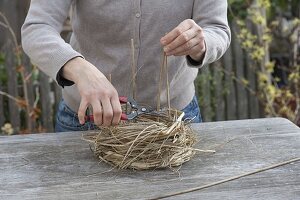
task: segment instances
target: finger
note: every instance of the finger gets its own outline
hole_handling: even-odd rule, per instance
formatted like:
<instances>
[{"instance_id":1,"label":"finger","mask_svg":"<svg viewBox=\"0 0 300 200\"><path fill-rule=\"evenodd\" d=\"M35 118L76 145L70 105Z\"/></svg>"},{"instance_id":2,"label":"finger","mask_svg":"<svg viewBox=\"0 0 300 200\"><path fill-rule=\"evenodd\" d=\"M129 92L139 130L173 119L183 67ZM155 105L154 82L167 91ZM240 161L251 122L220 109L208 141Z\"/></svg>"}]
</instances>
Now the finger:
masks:
<instances>
[{"instance_id":1,"label":"finger","mask_svg":"<svg viewBox=\"0 0 300 200\"><path fill-rule=\"evenodd\" d=\"M200 48L195 46L195 47L187 51L178 53L173 55L176 56L185 56L190 55L188 56L194 57L191 55L199 55L196 57L199 57L199 60L205 52L205 48Z\"/></svg>"},{"instance_id":2,"label":"finger","mask_svg":"<svg viewBox=\"0 0 300 200\"><path fill-rule=\"evenodd\" d=\"M113 97L111 100L112 110L113 108L113 114L112 125L117 125L119 122L121 117L122 111L120 103L118 97Z\"/></svg>"},{"instance_id":3,"label":"finger","mask_svg":"<svg viewBox=\"0 0 300 200\"><path fill-rule=\"evenodd\" d=\"M103 112L100 101L96 99L97 100L94 100L91 104L93 110L94 122L95 124L99 126L102 125L103 119L102 114L103 116Z\"/></svg>"},{"instance_id":4,"label":"finger","mask_svg":"<svg viewBox=\"0 0 300 200\"><path fill-rule=\"evenodd\" d=\"M191 55L189 56L194 55L201 54L201 56L204 52L205 54L205 48L204 46L206 45L201 45L199 44L194 47L187 51L180 52L172 55L177 56L182 56Z\"/></svg>"},{"instance_id":5,"label":"finger","mask_svg":"<svg viewBox=\"0 0 300 200\"><path fill-rule=\"evenodd\" d=\"M113 116L113 111L111 103L109 98L106 97L106 98L101 99L101 101L103 112L103 126L110 126L112 122Z\"/></svg>"},{"instance_id":6,"label":"finger","mask_svg":"<svg viewBox=\"0 0 300 200\"><path fill-rule=\"evenodd\" d=\"M194 50L190 50L188 51L182 52L174 54L174 56L185 56L190 55L195 53L195 51Z\"/></svg>"},{"instance_id":7,"label":"finger","mask_svg":"<svg viewBox=\"0 0 300 200\"><path fill-rule=\"evenodd\" d=\"M161 38L161 42L163 46L168 45L170 43L180 35L184 32L190 29L193 25L194 24L190 21L194 21L192 20L186 20L182 22L178 25L178 26L166 35L165 36Z\"/></svg>"},{"instance_id":8,"label":"finger","mask_svg":"<svg viewBox=\"0 0 300 200\"><path fill-rule=\"evenodd\" d=\"M197 32L195 28L192 28L184 32L180 35L173 41L166 46L164 47L164 51L165 51L167 55L175 49L182 46L184 44L185 44L197 36ZM192 48L190 47L188 46L188 48Z\"/></svg>"},{"instance_id":9,"label":"finger","mask_svg":"<svg viewBox=\"0 0 300 200\"><path fill-rule=\"evenodd\" d=\"M166 54L168 56L172 55L176 55L180 54L184 52L191 51L189 50L196 48L199 43L198 39L196 38L194 38L190 40L178 47L172 51Z\"/></svg>"},{"instance_id":10,"label":"finger","mask_svg":"<svg viewBox=\"0 0 300 200\"><path fill-rule=\"evenodd\" d=\"M88 107L88 104L86 100L84 99L82 99L80 103L79 109L78 110L78 114L79 122L80 124L84 124L85 122L85 117L86 111Z\"/></svg>"}]
</instances>

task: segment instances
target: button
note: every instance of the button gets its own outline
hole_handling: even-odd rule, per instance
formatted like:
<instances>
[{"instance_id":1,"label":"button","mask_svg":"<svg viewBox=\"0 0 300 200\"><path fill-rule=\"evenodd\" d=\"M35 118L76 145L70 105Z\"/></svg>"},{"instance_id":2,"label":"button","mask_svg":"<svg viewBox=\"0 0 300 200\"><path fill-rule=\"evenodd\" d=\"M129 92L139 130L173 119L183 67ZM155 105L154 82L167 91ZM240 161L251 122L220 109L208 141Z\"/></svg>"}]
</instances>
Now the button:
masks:
<instances>
[{"instance_id":1,"label":"button","mask_svg":"<svg viewBox=\"0 0 300 200\"><path fill-rule=\"evenodd\" d=\"M136 15L136 18L140 18L141 14L140 13L136 13L135 17Z\"/></svg>"}]
</instances>

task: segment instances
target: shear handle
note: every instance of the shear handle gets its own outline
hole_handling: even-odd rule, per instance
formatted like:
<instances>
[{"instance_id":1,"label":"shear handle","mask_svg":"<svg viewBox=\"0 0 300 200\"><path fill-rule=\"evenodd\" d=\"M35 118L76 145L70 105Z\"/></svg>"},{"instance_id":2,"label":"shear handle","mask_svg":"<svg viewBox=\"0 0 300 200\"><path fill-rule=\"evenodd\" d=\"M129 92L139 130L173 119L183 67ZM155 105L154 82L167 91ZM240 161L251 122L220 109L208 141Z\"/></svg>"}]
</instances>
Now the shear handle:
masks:
<instances>
[{"instance_id":1,"label":"shear handle","mask_svg":"<svg viewBox=\"0 0 300 200\"><path fill-rule=\"evenodd\" d=\"M85 117L85 121L94 122L94 116L92 115L86 115ZM129 117L124 113L122 113L121 116L121 120L125 121L129 120Z\"/></svg>"}]
</instances>

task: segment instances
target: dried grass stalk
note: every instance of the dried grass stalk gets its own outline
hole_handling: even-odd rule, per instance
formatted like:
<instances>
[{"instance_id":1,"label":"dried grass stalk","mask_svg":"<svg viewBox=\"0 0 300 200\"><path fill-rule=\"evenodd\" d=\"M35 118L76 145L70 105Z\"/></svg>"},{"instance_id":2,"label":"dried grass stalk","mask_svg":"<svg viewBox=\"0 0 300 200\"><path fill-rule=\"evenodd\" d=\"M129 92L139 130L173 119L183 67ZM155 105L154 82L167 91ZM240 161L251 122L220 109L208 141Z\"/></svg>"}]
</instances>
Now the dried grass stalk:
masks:
<instances>
[{"instance_id":1,"label":"dried grass stalk","mask_svg":"<svg viewBox=\"0 0 300 200\"><path fill-rule=\"evenodd\" d=\"M182 121L183 113L176 110L170 110L171 115L169 118L169 110L159 112L159 116L147 115L140 116L133 122L125 122L115 127L101 127L99 131L94 132L84 136L84 139L91 143L93 152L99 159L120 169L131 168L139 170L155 168L160 168L180 166L185 162L189 161L196 152L202 150L195 149L196 137L189 125ZM211 151L203 151L206 152L213 152Z\"/></svg>"}]
</instances>

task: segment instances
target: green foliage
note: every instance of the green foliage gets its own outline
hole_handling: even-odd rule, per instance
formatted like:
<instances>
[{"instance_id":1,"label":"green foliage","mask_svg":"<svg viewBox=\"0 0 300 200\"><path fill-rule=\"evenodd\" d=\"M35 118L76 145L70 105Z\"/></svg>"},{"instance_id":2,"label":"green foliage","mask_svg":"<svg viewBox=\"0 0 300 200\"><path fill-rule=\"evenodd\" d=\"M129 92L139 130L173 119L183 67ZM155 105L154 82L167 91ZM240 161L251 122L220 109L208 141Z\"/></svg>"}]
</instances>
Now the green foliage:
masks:
<instances>
[{"instance_id":1,"label":"green foliage","mask_svg":"<svg viewBox=\"0 0 300 200\"><path fill-rule=\"evenodd\" d=\"M299 38L297 30L300 30L300 19L293 17L292 20L288 19L287 14L279 16L274 15L282 5L283 9L281 13L289 11L290 13L289 17L292 16L292 9L298 10L300 5L298 1L298 8L292 8L287 4L292 5L295 1L282 1L258 0L251 3L246 11L246 17L245 13L236 15L232 15L235 19L239 27L238 35L242 48L247 51L254 64L253 66L252 66L257 74L258 87L256 93L258 98L265 109L265 114L272 116L280 116L288 118L296 123L300 122L300 72L300 68L297 64L297 59L295 55L300 56L296 47ZM284 54L282 46L280 45L282 41L285 41L289 49L290 58L295 58L290 60L291 65L283 66L288 71L289 75L288 84L284 87L278 87L279 78L271 76L274 71L275 63L270 61L269 55L272 54L272 50L269 46L277 47L278 51ZM255 30L250 30L245 21L245 19L255 27ZM237 1L234 0L230 1L231 5L237 6ZM284 21L287 26L281 27Z\"/></svg>"},{"instance_id":2,"label":"green foliage","mask_svg":"<svg viewBox=\"0 0 300 200\"><path fill-rule=\"evenodd\" d=\"M257 0L257 5L267 10L268 16L268 20L276 18L279 14L283 14L291 16L298 16L300 8L299 7L299 0L271 0L273 1L267 0ZM232 19L235 17L237 17L244 20L248 17L248 10L251 6L253 4L254 0L228 0L229 8L230 11L229 18Z\"/></svg>"},{"instance_id":3,"label":"green foliage","mask_svg":"<svg viewBox=\"0 0 300 200\"><path fill-rule=\"evenodd\" d=\"M298 37L296 29L300 29L300 22L299 15L300 7L299 0L228 0L229 6L229 20L238 25L239 29L233 32L238 38L242 47L247 53L251 60L248 64L250 69L256 73L257 77L257 88L252 88L247 79L242 77L236 77L235 73L222 68L221 70L226 76L231 78L246 89L249 93L255 95L264 109L266 116L277 116L286 117L300 126L300 56L300 52L294 52L297 44ZM200 101L201 107L206 109L203 113L206 115L207 107L210 107L208 115L214 119L216 111L216 88L214 87L215 71L215 66L210 69L210 74L206 74L201 73L196 81L196 85L199 91ZM284 86L279 86L280 78L273 75L275 71L276 63L269 58L275 55L285 56L289 61L285 65L281 64L280 68L288 73L288 79ZM228 82L223 84L223 93L228 92ZM210 92L211 98L209 103L206 98L207 92ZM298 61L294 56L298 53ZM208 84L212 89L205 88ZM231 94L221 94L226 96Z\"/></svg>"},{"instance_id":4,"label":"green foliage","mask_svg":"<svg viewBox=\"0 0 300 200\"><path fill-rule=\"evenodd\" d=\"M246 19L247 15L247 8L249 7L250 3L250 1L240 0L228 0L229 7L230 11L229 19L232 21L234 16L237 16L242 19Z\"/></svg>"},{"instance_id":5,"label":"green foliage","mask_svg":"<svg viewBox=\"0 0 300 200\"><path fill-rule=\"evenodd\" d=\"M29 94L29 82L36 73L28 68L30 67L24 67L24 63L28 63L24 59L24 53L20 45L18 42L16 33L13 30L6 16L0 11L0 27L4 27L6 31L10 34L10 38L12 39L13 43L13 47L8 47L7 52L13 55L13 57L9 57L13 60L10 64L11 69L14 69L17 76L17 85L21 86L22 90L19 94L19 96L15 96L6 91L5 92L5 88L0 88L0 95L5 96L4 103L4 107L8 108L7 104L8 100L13 101L18 107L20 111L21 120L21 128L23 128L22 133L31 133L36 128L32 126L37 120L39 118L40 110L38 106L39 97L38 90L36 90L35 100L31 104ZM8 86L9 82L6 71L7 66L3 66L5 57L1 53L0 58L0 81L1 85ZM8 109L5 108L3 116L8 120ZM8 124L7 126L3 128L4 132L11 133L10 129ZM13 127L14 131L18 130L20 127Z\"/></svg>"}]
</instances>

